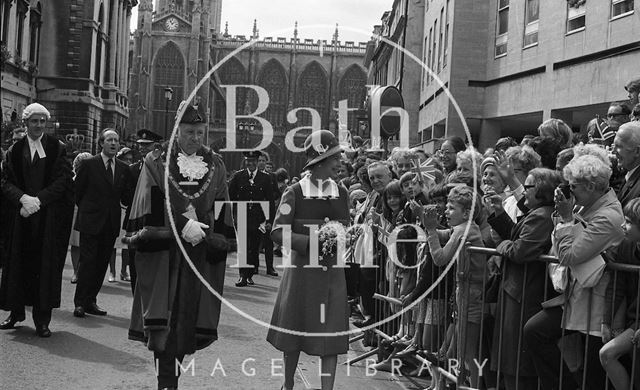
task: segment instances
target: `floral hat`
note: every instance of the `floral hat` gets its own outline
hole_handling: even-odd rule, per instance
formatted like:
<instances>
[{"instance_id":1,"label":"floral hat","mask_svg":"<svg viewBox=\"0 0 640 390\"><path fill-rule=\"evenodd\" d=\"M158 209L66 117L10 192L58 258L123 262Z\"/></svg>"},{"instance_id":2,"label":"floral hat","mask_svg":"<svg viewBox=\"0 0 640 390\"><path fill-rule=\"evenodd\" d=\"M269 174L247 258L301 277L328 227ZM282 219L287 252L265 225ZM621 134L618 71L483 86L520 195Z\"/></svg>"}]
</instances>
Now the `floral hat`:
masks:
<instances>
[{"instance_id":1,"label":"floral hat","mask_svg":"<svg viewBox=\"0 0 640 390\"><path fill-rule=\"evenodd\" d=\"M342 152L343 150L334 134L327 130L320 130L311 133L306 139L303 147L307 156L307 161L302 170L305 170L318 163L330 157Z\"/></svg>"}]
</instances>

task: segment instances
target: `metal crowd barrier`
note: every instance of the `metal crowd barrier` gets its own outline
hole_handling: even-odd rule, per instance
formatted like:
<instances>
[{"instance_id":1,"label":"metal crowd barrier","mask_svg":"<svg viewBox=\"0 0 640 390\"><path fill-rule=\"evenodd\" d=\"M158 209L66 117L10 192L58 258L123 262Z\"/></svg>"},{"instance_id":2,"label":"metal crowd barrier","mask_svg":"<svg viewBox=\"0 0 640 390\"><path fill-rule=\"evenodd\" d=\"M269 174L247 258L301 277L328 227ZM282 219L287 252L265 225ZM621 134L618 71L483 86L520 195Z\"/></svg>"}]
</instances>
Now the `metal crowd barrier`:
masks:
<instances>
[{"instance_id":1,"label":"metal crowd barrier","mask_svg":"<svg viewBox=\"0 0 640 390\"><path fill-rule=\"evenodd\" d=\"M531 287L522 282L521 289L521 304L518 324L504 324L504 297L503 280L498 289L500 308L497 303L487 304L486 299L488 270L485 266L485 276L482 283L480 334L478 339L477 358L478 362L488 359L477 387L467 386L467 370L458 371L452 370L451 361L458 362L458 366L464 368L464 344L459 336L466 331L461 324L466 323L466 312L460 302L449 308L456 290L455 278L445 277L425 299L420 305L431 305L431 319L435 324L423 325L423 337L428 325L431 336L417 353L410 356L407 360L413 360L414 364L428 366L432 374L436 374L436 380L455 384L456 389L486 389L491 388L513 390L524 390L520 370L523 341L523 329L526 322L522 299ZM518 331L515 382L515 388L508 388L502 385L503 371L502 367L503 335L506 326L512 327L517 326ZM572 373L579 390L590 390L585 369L590 358L588 349L591 328L588 323L586 333L578 332L582 337L584 348L580 366L574 358L573 368L578 370ZM640 285L637 281L640 276L640 266L608 262L605 269L613 274L610 281L616 291L620 273L630 274L637 285L636 302L640 302ZM634 346L629 360L632 367L626 367L630 378L629 390L640 389L640 380L636 379L637 373L637 351ZM391 321L372 331L379 340L391 340L398 328L398 322ZM544 255L538 259L545 263L544 291L543 302L551 297L547 294L553 290L548 276L547 263L558 263L557 257ZM388 294L382 266L376 273L376 292L382 295ZM376 300L376 318L390 314L390 304L384 300ZM563 388L562 378L564 374L567 347L560 347L561 364L559 377L560 381L560 390L576 390L572 388ZM485 255L501 257L495 249L480 247L467 247L468 253L477 253ZM344 363L352 364L382 352L378 343L378 347ZM444 268L431 264L424 267L431 267L431 280L435 281ZM502 322L498 327L497 345L493 345L493 323L496 317ZM497 348L497 362L495 371L491 369L491 348ZM593 301L593 292L589 289L589 305L586 318L590 318ZM524 265L522 281L526 281L531 262ZM504 274L509 266L509 261L501 260L501 273ZM635 307L635 315L636 321L634 327L638 329L639 307ZM563 315L561 340L565 339L565 319ZM351 343L365 338L364 333L352 338ZM605 390L614 389L607 377ZM538 379L537 390L545 390L541 384ZM424 358L426 353L431 353L431 359ZM433 363L434 355L438 360L438 364ZM455 266L449 274L457 272ZM562 308L565 313L567 301ZM445 313L435 313L443 309ZM616 314L612 309L612 317ZM468 285L464 290L469 291Z\"/></svg>"}]
</instances>

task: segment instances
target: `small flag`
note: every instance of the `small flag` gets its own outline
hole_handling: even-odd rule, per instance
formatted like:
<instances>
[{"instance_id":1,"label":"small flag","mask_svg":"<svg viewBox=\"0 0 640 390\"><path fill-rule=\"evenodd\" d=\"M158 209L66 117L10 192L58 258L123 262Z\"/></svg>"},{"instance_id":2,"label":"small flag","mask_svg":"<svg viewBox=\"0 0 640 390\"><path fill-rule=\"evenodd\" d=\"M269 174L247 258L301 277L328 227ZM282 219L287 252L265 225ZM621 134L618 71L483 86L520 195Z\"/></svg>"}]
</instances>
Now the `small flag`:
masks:
<instances>
[{"instance_id":1,"label":"small flag","mask_svg":"<svg viewBox=\"0 0 640 390\"><path fill-rule=\"evenodd\" d=\"M420 163L418 159L412 159L411 162L413 166L410 171L417 174L417 180L422 184L425 177L430 180L435 181L436 179L434 175L437 169L431 165L435 162L430 158L424 161L425 162Z\"/></svg>"}]
</instances>

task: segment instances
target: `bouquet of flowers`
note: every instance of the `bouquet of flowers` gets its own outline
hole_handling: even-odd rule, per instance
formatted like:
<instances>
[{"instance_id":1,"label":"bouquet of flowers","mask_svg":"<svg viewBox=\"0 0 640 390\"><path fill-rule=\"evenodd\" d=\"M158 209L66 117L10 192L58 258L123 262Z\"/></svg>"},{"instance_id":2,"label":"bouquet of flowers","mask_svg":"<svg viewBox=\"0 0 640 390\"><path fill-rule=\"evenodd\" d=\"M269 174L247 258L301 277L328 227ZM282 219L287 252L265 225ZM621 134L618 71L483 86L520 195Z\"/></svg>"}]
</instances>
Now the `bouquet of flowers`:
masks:
<instances>
[{"instance_id":1,"label":"bouquet of flowers","mask_svg":"<svg viewBox=\"0 0 640 390\"><path fill-rule=\"evenodd\" d=\"M325 223L318 229L318 235L320 246L319 260L321 263L325 263L329 260L337 255L337 248L340 241L344 242L348 239L346 229L340 222L329 220L329 218L324 218Z\"/></svg>"}]
</instances>

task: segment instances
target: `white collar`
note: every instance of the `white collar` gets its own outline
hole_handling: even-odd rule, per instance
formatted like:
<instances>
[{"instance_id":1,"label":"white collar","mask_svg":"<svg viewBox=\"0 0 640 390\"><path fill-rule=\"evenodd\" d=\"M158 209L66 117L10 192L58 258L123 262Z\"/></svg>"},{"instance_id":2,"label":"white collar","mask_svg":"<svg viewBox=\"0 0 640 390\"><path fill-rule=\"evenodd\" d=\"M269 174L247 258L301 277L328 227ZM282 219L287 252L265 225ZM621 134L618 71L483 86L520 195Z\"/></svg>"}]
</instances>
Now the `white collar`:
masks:
<instances>
[{"instance_id":1,"label":"white collar","mask_svg":"<svg viewBox=\"0 0 640 390\"><path fill-rule=\"evenodd\" d=\"M45 158L46 154L42 145L41 140L44 135L43 133L40 137L35 140L32 140L28 135L26 136L30 150L30 155L32 160L37 150L40 159L41 158Z\"/></svg>"},{"instance_id":2,"label":"white collar","mask_svg":"<svg viewBox=\"0 0 640 390\"><path fill-rule=\"evenodd\" d=\"M300 184L304 198L339 198L339 189L337 184L334 180L330 179L326 179L324 183L328 183L328 186L322 186L325 188L319 188L317 185L321 183L313 183L311 179L311 175L307 175L300 180Z\"/></svg>"},{"instance_id":3,"label":"white collar","mask_svg":"<svg viewBox=\"0 0 640 390\"><path fill-rule=\"evenodd\" d=\"M100 153L103 163L105 166L106 168L108 160L111 159L112 161L113 166L115 166L115 156L113 157L109 157L103 152Z\"/></svg>"},{"instance_id":4,"label":"white collar","mask_svg":"<svg viewBox=\"0 0 640 390\"><path fill-rule=\"evenodd\" d=\"M627 174L625 176L625 181L629 181L629 180L632 175L640 166L636 166L636 167L627 172Z\"/></svg>"},{"instance_id":5,"label":"white collar","mask_svg":"<svg viewBox=\"0 0 640 390\"><path fill-rule=\"evenodd\" d=\"M256 175L258 171L258 169L254 170L253 172L251 171L247 168L247 170L249 177L254 178Z\"/></svg>"}]
</instances>

